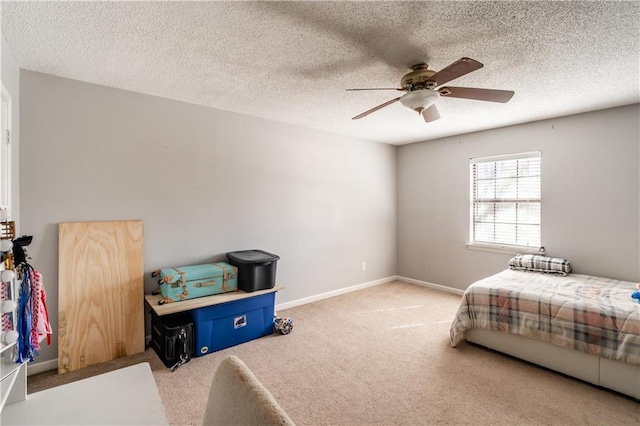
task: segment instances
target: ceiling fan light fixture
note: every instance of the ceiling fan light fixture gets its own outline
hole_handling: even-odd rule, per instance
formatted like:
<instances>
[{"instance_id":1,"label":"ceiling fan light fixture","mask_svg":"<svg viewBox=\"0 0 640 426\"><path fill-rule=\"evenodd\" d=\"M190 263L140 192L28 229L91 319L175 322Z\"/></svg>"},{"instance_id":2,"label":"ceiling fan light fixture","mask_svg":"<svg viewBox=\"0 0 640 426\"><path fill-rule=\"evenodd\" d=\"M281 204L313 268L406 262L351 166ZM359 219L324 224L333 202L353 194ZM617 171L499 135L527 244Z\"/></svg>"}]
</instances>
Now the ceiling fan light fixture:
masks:
<instances>
[{"instance_id":1,"label":"ceiling fan light fixture","mask_svg":"<svg viewBox=\"0 0 640 426\"><path fill-rule=\"evenodd\" d=\"M440 96L438 92L434 90L426 89L421 89L408 92L400 98L400 101L404 106L414 110L420 113L432 105L436 103Z\"/></svg>"},{"instance_id":2,"label":"ceiling fan light fixture","mask_svg":"<svg viewBox=\"0 0 640 426\"><path fill-rule=\"evenodd\" d=\"M464 57L437 72L428 69L428 65L423 63L418 64L411 67L412 71L404 75L401 79L401 88L385 88L351 89L346 90L394 90L406 92L403 96L398 97L368 110L352 118L355 121L399 101L406 107L418 112L427 124L440 118L439 112L435 104L440 97L456 98L505 103L509 101L514 95L514 91L465 87L458 87L452 86L440 87L444 84L483 67L482 63L466 57Z\"/></svg>"}]
</instances>

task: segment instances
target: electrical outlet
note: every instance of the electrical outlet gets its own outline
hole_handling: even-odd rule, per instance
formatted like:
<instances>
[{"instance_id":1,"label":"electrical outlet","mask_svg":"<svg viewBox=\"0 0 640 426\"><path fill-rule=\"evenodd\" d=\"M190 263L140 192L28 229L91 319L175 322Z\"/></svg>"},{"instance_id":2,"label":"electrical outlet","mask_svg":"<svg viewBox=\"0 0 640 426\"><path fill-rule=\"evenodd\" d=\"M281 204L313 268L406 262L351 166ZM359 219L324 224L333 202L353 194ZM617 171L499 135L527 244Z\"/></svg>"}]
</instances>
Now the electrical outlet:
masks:
<instances>
[{"instance_id":1,"label":"electrical outlet","mask_svg":"<svg viewBox=\"0 0 640 426\"><path fill-rule=\"evenodd\" d=\"M365 271L366 269L366 262L363 261L361 267L362 267L362 271Z\"/></svg>"}]
</instances>

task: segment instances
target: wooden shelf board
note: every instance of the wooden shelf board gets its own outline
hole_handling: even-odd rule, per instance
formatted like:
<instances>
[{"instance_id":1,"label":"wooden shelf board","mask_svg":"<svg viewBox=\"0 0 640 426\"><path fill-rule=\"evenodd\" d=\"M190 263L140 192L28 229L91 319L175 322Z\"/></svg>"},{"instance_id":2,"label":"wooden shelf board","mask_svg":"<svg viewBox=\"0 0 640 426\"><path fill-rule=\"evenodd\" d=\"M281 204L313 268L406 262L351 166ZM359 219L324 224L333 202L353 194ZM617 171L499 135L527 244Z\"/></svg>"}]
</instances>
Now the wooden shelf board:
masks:
<instances>
[{"instance_id":1,"label":"wooden shelf board","mask_svg":"<svg viewBox=\"0 0 640 426\"><path fill-rule=\"evenodd\" d=\"M270 289L247 292L240 290L232 292L213 295L196 298L178 302L174 302L158 305L158 301L162 299L162 295L145 294L145 300L158 316L181 312L194 309L230 302L283 290L285 288L279 284Z\"/></svg>"}]
</instances>

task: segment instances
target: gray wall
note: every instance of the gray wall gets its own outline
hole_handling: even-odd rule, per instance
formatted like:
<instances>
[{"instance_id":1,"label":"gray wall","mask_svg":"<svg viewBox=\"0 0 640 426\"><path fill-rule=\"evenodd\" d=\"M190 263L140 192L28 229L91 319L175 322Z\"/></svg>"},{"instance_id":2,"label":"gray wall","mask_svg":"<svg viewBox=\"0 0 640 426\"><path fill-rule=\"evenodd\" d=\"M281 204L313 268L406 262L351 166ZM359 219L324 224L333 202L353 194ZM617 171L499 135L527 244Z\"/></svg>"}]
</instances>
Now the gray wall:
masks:
<instances>
[{"instance_id":1,"label":"gray wall","mask_svg":"<svg viewBox=\"0 0 640 426\"><path fill-rule=\"evenodd\" d=\"M34 266L43 272L54 330L54 345L44 350L38 361L56 358L58 222L139 219L144 220L145 270L225 259L225 252L258 247L281 256L277 268L278 282L287 288L277 296L277 304L395 275L396 267L396 147L358 140L251 117L22 70L21 77L22 142L21 197L21 230L35 237L29 251ZM154 288L153 281L147 277L146 292ZM258 101L248 108L269 108ZM367 261L367 271L361 271L361 261Z\"/></svg>"},{"instance_id":2,"label":"gray wall","mask_svg":"<svg viewBox=\"0 0 640 426\"><path fill-rule=\"evenodd\" d=\"M12 177L11 182L12 186L11 191L11 219L15 221L18 233L21 229L20 216L20 196L19 177L20 163L19 165L20 130L19 126L20 120L20 69L12 54L10 47L0 32L0 79L11 96L12 109L11 114L12 145L11 150L12 158L11 165Z\"/></svg>"},{"instance_id":3,"label":"gray wall","mask_svg":"<svg viewBox=\"0 0 640 426\"><path fill-rule=\"evenodd\" d=\"M20 78L22 168L20 172L21 232L35 236L29 251L35 267L44 273L54 331L54 345L43 350L38 362L56 358L57 282L57 223L64 221L143 219L145 227L145 270L149 272L161 267L224 259L226 251L257 247L279 254L278 281L287 287L278 296L278 304L397 274L402 276L463 289L476 280L506 268L509 255L467 250L469 215L469 158L535 150L542 151L543 183L542 240L550 255L569 258L576 272L633 280L640 278L640 107L635 105L403 146L398 148L236 114L22 70ZM367 261L367 271L361 271L361 261ZM146 292L154 286L147 278Z\"/></svg>"},{"instance_id":4,"label":"gray wall","mask_svg":"<svg viewBox=\"0 0 640 426\"><path fill-rule=\"evenodd\" d=\"M398 153L398 275L461 289L479 279L506 269L510 255L472 250L464 247L469 237L469 205L470 193L469 158L532 151L542 151L542 245L546 247L548 255L569 259L575 272L635 281L640 280L640 178L640 105L622 107L402 146Z\"/></svg>"}]
</instances>

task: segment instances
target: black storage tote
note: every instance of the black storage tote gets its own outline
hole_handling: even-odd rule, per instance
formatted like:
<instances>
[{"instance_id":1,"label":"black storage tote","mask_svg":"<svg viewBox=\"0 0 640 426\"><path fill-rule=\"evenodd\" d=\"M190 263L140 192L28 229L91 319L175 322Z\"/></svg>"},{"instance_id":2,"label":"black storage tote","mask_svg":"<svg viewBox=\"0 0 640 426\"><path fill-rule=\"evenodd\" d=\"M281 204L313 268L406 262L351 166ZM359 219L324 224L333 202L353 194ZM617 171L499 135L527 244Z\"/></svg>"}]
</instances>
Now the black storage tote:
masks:
<instances>
[{"instance_id":1,"label":"black storage tote","mask_svg":"<svg viewBox=\"0 0 640 426\"><path fill-rule=\"evenodd\" d=\"M245 250L227 253L228 262L232 265L238 267L238 289L247 292L251 292L259 290L269 289L275 287L276 269L277 261L281 258L277 255L260 250Z\"/></svg>"}]
</instances>

